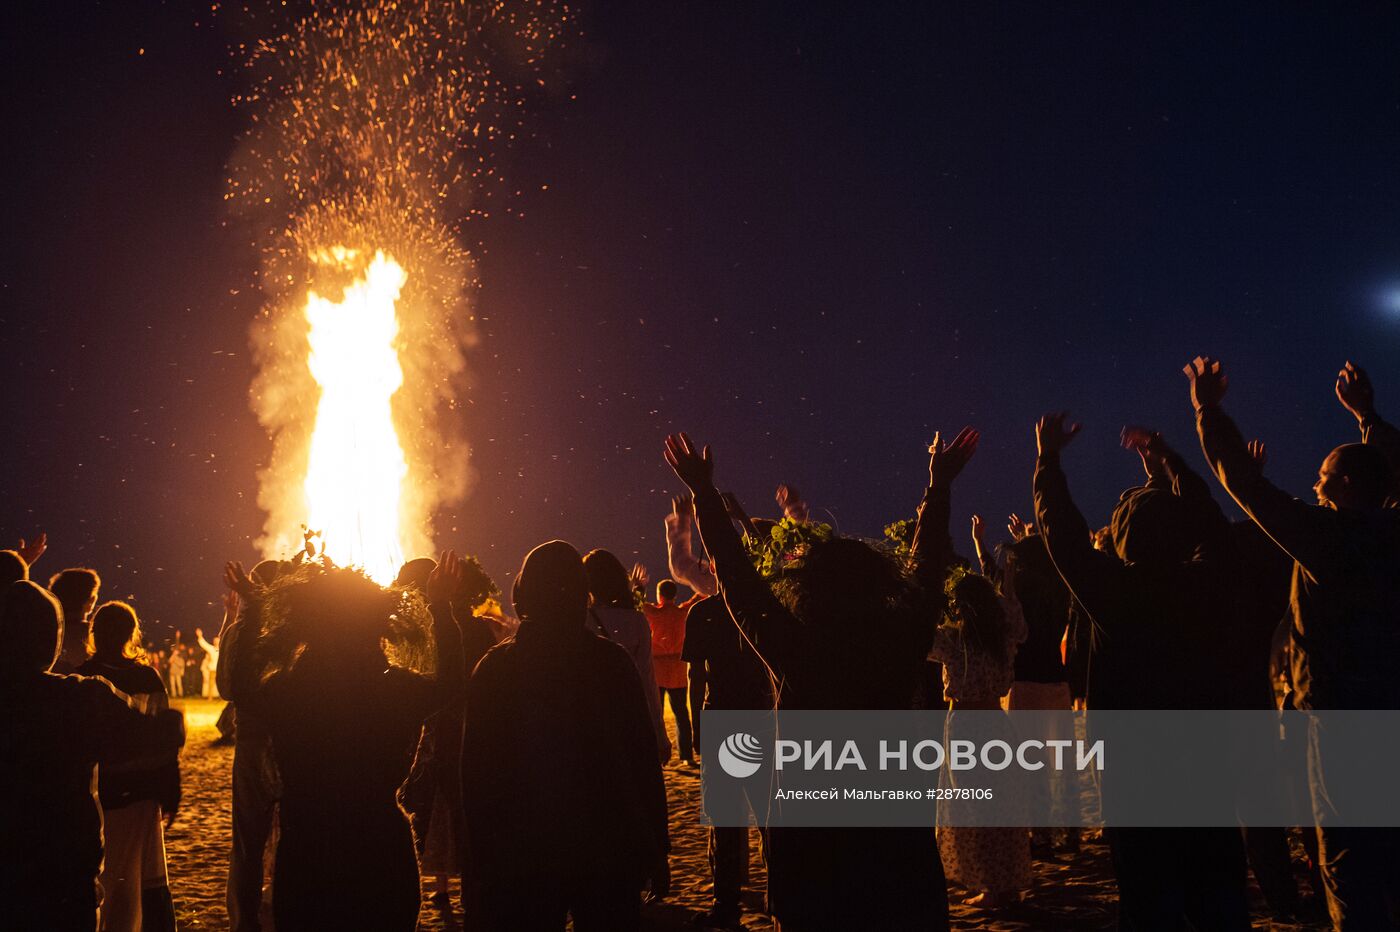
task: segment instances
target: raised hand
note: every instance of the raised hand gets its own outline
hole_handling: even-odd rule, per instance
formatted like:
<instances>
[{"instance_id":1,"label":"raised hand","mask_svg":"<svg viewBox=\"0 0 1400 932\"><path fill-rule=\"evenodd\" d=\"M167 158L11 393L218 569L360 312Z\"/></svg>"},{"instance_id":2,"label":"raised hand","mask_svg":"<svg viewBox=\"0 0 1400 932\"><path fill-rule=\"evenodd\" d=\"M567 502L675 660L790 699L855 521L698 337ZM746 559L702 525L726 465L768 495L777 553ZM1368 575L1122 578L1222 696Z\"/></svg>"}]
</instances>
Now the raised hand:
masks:
<instances>
[{"instance_id":1,"label":"raised hand","mask_svg":"<svg viewBox=\"0 0 1400 932\"><path fill-rule=\"evenodd\" d=\"M224 593L222 601L227 618L233 618L237 613L240 602L240 597L237 591L228 588Z\"/></svg>"},{"instance_id":2,"label":"raised hand","mask_svg":"<svg viewBox=\"0 0 1400 932\"><path fill-rule=\"evenodd\" d=\"M665 443L665 459L679 478L683 481L693 494L713 487L714 461L708 444L699 450L688 436L683 432L667 436Z\"/></svg>"},{"instance_id":3,"label":"raised hand","mask_svg":"<svg viewBox=\"0 0 1400 932\"><path fill-rule=\"evenodd\" d=\"M227 588L242 597L248 597L252 595L254 590L254 585L246 573L240 561L226 562L223 578L224 583Z\"/></svg>"},{"instance_id":4,"label":"raised hand","mask_svg":"<svg viewBox=\"0 0 1400 932\"><path fill-rule=\"evenodd\" d=\"M1145 471L1150 478L1162 475L1164 462L1170 450L1160 432L1137 426L1125 426L1120 433L1120 442L1124 448L1139 453Z\"/></svg>"},{"instance_id":5,"label":"raised hand","mask_svg":"<svg viewBox=\"0 0 1400 932\"><path fill-rule=\"evenodd\" d=\"M639 562L635 562L629 574L629 579L634 590L645 591L649 583L649 574L644 565Z\"/></svg>"},{"instance_id":6,"label":"raised hand","mask_svg":"<svg viewBox=\"0 0 1400 932\"><path fill-rule=\"evenodd\" d=\"M943 485L952 483L975 454L981 433L970 427L964 427L955 437L952 442L945 446L940 433L936 433L933 442L928 449L930 456L929 468L930 486Z\"/></svg>"},{"instance_id":7,"label":"raised hand","mask_svg":"<svg viewBox=\"0 0 1400 932\"><path fill-rule=\"evenodd\" d=\"M784 483L778 486L775 493L775 500L779 507L783 510L784 516L800 522L806 522L808 515L808 506L802 499L796 488Z\"/></svg>"},{"instance_id":8,"label":"raised hand","mask_svg":"<svg viewBox=\"0 0 1400 932\"><path fill-rule=\"evenodd\" d=\"M1162 459L1170 453L1170 448L1160 432L1139 426L1125 426L1120 433L1120 439L1122 446L1126 449L1142 452L1156 459Z\"/></svg>"},{"instance_id":9,"label":"raised hand","mask_svg":"<svg viewBox=\"0 0 1400 932\"><path fill-rule=\"evenodd\" d=\"M32 566L43 554L47 548L47 533L41 532L38 536L32 539L20 538L16 550L28 566Z\"/></svg>"},{"instance_id":10,"label":"raised hand","mask_svg":"<svg viewBox=\"0 0 1400 932\"><path fill-rule=\"evenodd\" d=\"M1267 460L1267 453L1265 443L1261 440L1255 439L1248 442L1247 447L1249 454L1261 471L1265 467Z\"/></svg>"},{"instance_id":11,"label":"raised hand","mask_svg":"<svg viewBox=\"0 0 1400 932\"><path fill-rule=\"evenodd\" d=\"M1017 514L1013 513L1008 516L1007 529L1013 540L1019 541L1030 535L1033 531L1033 525L1024 522Z\"/></svg>"},{"instance_id":12,"label":"raised hand","mask_svg":"<svg viewBox=\"0 0 1400 932\"><path fill-rule=\"evenodd\" d=\"M1190 384L1193 407L1198 411L1206 407L1220 404L1228 388L1228 379L1220 362L1208 357L1197 357L1185 366L1183 370Z\"/></svg>"},{"instance_id":13,"label":"raised hand","mask_svg":"<svg viewBox=\"0 0 1400 932\"><path fill-rule=\"evenodd\" d=\"M1375 415L1374 403L1374 389L1365 371L1348 360L1338 375L1335 385L1335 392L1342 405L1361 422Z\"/></svg>"},{"instance_id":14,"label":"raised hand","mask_svg":"<svg viewBox=\"0 0 1400 932\"><path fill-rule=\"evenodd\" d=\"M1040 419L1036 427L1037 450L1040 455L1057 454L1066 447L1082 429L1082 425L1078 423L1066 424L1068 412L1048 413Z\"/></svg>"},{"instance_id":15,"label":"raised hand","mask_svg":"<svg viewBox=\"0 0 1400 932\"><path fill-rule=\"evenodd\" d=\"M672 513L678 518L683 518L692 515L694 511L694 506L693 497L689 495L672 496Z\"/></svg>"},{"instance_id":16,"label":"raised hand","mask_svg":"<svg viewBox=\"0 0 1400 932\"><path fill-rule=\"evenodd\" d=\"M465 565L453 549L442 552L436 566L429 575L426 584L426 596L430 604L441 604L450 603L460 590L465 574Z\"/></svg>"},{"instance_id":17,"label":"raised hand","mask_svg":"<svg viewBox=\"0 0 1400 932\"><path fill-rule=\"evenodd\" d=\"M971 532L974 542L980 546L983 542L985 538L985 527L982 517L975 513L971 518Z\"/></svg>"}]
</instances>

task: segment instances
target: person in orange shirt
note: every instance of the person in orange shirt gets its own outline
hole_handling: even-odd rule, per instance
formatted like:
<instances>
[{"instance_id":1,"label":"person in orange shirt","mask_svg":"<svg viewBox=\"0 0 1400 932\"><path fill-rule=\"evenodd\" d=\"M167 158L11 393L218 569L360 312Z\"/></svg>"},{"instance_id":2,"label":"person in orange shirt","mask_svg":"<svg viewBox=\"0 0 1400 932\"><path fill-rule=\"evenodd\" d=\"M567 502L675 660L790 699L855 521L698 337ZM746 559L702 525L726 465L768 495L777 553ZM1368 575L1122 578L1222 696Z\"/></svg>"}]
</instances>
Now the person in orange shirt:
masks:
<instances>
[{"instance_id":1,"label":"person in orange shirt","mask_svg":"<svg viewBox=\"0 0 1400 932\"><path fill-rule=\"evenodd\" d=\"M694 767L693 735L688 702L688 664L681 659L687 613L693 598L683 603L676 603L678 588L676 581L667 578L657 585L657 603L644 605L644 613L651 628L654 671L663 709L668 696L676 723L681 764Z\"/></svg>"}]
</instances>

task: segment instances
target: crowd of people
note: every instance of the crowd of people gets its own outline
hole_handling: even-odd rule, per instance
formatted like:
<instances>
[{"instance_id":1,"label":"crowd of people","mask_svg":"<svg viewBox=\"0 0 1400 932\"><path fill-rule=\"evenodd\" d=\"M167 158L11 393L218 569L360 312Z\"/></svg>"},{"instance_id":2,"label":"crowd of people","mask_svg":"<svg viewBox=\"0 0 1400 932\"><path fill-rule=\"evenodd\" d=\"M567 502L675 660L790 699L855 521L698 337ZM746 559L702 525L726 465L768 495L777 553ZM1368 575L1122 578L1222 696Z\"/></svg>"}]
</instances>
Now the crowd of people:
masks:
<instances>
[{"instance_id":1,"label":"crowd of people","mask_svg":"<svg viewBox=\"0 0 1400 932\"><path fill-rule=\"evenodd\" d=\"M1140 458L1145 478L1121 494L1106 528L1091 528L1071 496L1064 458L1081 427L1059 412L1036 424L1032 520L1009 517L1010 544L989 549L983 519L972 517L972 560L958 556L951 531L953 490L977 451L981 434L969 427L928 447L928 480L908 536L892 544L842 536L817 523L794 488L778 487L779 518L754 518L716 485L715 456L682 433L665 438L664 457L684 487L665 519L670 577L656 584L609 551L550 540L527 553L505 601L475 561L452 552L408 562L390 588L314 555L225 567L224 620L218 637L147 656L136 611L123 602L97 603L101 580L91 569L65 569L43 586L30 577L44 538L0 552L0 686L6 712L0 743L9 789L0 822L6 914L50 929L175 929L162 832L180 807L181 714L169 707L201 666L200 694L228 699L234 720L228 913L237 932L260 929L268 875L277 930L412 930L420 916L423 876L436 877L442 906L448 874L460 877L466 929L639 929L644 901L669 897L671 827L664 768L696 766L702 709L945 709L954 735L973 712L1026 709L1400 709L1400 684L1392 673L1400 635L1400 432L1379 417L1367 374L1349 362L1337 376L1336 395L1362 434L1324 457L1310 505L1269 482L1263 444L1247 441L1223 407L1228 382L1220 362L1199 357L1185 368L1206 466L1247 519L1229 522L1205 480L1158 431L1125 427L1121 444ZM1010 908L1033 892L1033 858L1079 845L1079 832L935 824L905 828L765 828L766 908L783 931L947 928L950 881L986 910ZM1111 772L1099 787L1123 930L1250 929L1246 884L1251 869L1275 917L1298 916L1310 907L1295 881L1286 828L1157 829L1117 825ZM1317 869L1312 907L1325 909L1337 931L1398 928L1400 829L1339 827L1323 787L1330 757L1324 735L1307 736L1317 824L1299 832ZM741 923L749 860L748 828L709 828L713 907L697 923L729 929ZM670 706L676 748L663 721Z\"/></svg>"}]
</instances>

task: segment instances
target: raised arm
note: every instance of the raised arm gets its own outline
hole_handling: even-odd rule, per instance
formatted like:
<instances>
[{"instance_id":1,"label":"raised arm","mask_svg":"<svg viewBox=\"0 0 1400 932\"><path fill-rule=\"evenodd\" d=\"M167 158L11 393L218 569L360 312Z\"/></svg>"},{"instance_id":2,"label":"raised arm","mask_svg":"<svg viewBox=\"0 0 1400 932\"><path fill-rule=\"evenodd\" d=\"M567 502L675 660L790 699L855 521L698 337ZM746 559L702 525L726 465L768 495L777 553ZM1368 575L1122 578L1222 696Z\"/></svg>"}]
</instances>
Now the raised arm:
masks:
<instances>
[{"instance_id":1,"label":"raised arm","mask_svg":"<svg viewBox=\"0 0 1400 932\"><path fill-rule=\"evenodd\" d=\"M1073 500L1061 464L1061 452L1081 430L1080 424L1067 425L1065 412L1043 416L1036 427L1038 454L1034 477L1035 522L1058 572L1074 596L1092 618L1102 623L1103 618L1114 617L1117 587L1112 584L1112 576L1121 571L1121 564L1115 559L1094 549L1088 525Z\"/></svg>"},{"instance_id":2,"label":"raised arm","mask_svg":"<svg viewBox=\"0 0 1400 932\"><path fill-rule=\"evenodd\" d=\"M713 482L713 460L708 446L699 451L687 435L683 433L667 437L665 455L668 463L693 494L696 519L718 583L719 590L734 620L768 664L781 674L801 643L800 623L779 601L751 563L723 501Z\"/></svg>"},{"instance_id":3,"label":"raised arm","mask_svg":"<svg viewBox=\"0 0 1400 932\"><path fill-rule=\"evenodd\" d=\"M233 658L238 653L238 642L243 632L243 627L240 623L241 599L237 590L227 589L223 601L225 612L218 638L222 653L221 662L216 668L215 679L217 689L221 697L228 701L234 701L234 695L237 691L233 684L230 668L234 666Z\"/></svg>"},{"instance_id":4,"label":"raised arm","mask_svg":"<svg viewBox=\"0 0 1400 932\"><path fill-rule=\"evenodd\" d=\"M1338 375L1335 387L1336 395L1341 403L1357 420L1363 443L1376 447L1385 455L1395 477L1392 493L1400 492L1400 431L1380 417L1375 408L1373 386L1365 370L1348 361Z\"/></svg>"},{"instance_id":5,"label":"raised arm","mask_svg":"<svg viewBox=\"0 0 1400 932\"><path fill-rule=\"evenodd\" d=\"M938 433L929 448L929 483L919 507L911 546L916 575L927 592L941 593L944 580L956 557L949 528L951 508L951 489L954 481L975 453L981 433L965 426L948 445Z\"/></svg>"},{"instance_id":6,"label":"raised arm","mask_svg":"<svg viewBox=\"0 0 1400 932\"><path fill-rule=\"evenodd\" d=\"M1150 477L1160 476L1170 487L1174 494L1188 502L1211 501L1210 487L1203 477L1193 471L1179 453L1168 444L1160 432L1141 427L1128 426L1123 428L1120 437L1124 448L1138 452Z\"/></svg>"},{"instance_id":7,"label":"raised arm","mask_svg":"<svg viewBox=\"0 0 1400 932\"><path fill-rule=\"evenodd\" d=\"M166 708L145 714L133 707L130 701L103 679L92 677L78 681L77 688L82 690L88 710L86 722L94 727L98 740L98 759L103 764L126 763L170 754L178 750L185 742L184 716L180 711Z\"/></svg>"},{"instance_id":8,"label":"raised arm","mask_svg":"<svg viewBox=\"0 0 1400 932\"><path fill-rule=\"evenodd\" d=\"M717 594L718 588L714 575L700 563L693 553L692 542L692 523L694 508L692 495L675 496L672 501L672 512L665 519L668 551L668 564L671 577L696 592L708 596Z\"/></svg>"},{"instance_id":9,"label":"raised arm","mask_svg":"<svg viewBox=\"0 0 1400 932\"><path fill-rule=\"evenodd\" d=\"M996 562L995 555L985 544L985 524L981 516L974 514L971 519L971 535L976 556L982 574L993 581L999 581L1000 569Z\"/></svg>"},{"instance_id":10,"label":"raised arm","mask_svg":"<svg viewBox=\"0 0 1400 932\"><path fill-rule=\"evenodd\" d=\"M220 633L220 643L223 648L216 672L216 685L222 698L238 705L246 705L252 702L257 684L254 653L261 626L261 594L246 573L241 563L235 561L226 564L223 578L228 594L225 598L225 624Z\"/></svg>"},{"instance_id":11,"label":"raised arm","mask_svg":"<svg viewBox=\"0 0 1400 932\"><path fill-rule=\"evenodd\" d=\"M426 589L437 652L437 665L432 703L435 709L447 707L460 701L465 695L468 672L465 667L461 631L452 614L451 601L460 589L465 578L465 563L454 550L443 551L436 566L428 577Z\"/></svg>"},{"instance_id":12,"label":"raised arm","mask_svg":"<svg viewBox=\"0 0 1400 932\"><path fill-rule=\"evenodd\" d=\"M1220 406L1229 382L1220 363L1207 357L1198 357L1183 369L1191 385L1191 397L1196 413L1198 431L1204 455L1223 487L1248 515L1272 540L1315 577L1327 571L1336 555L1326 532L1330 516L1321 508L1304 503L1276 487L1267 480L1238 428Z\"/></svg>"},{"instance_id":13,"label":"raised arm","mask_svg":"<svg viewBox=\"0 0 1400 932\"><path fill-rule=\"evenodd\" d=\"M1198 557L1220 556L1228 547L1229 522L1213 498L1208 482L1190 467L1179 453L1168 444L1161 433L1140 427L1124 427L1120 438L1124 447L1138 452L1149 472L1167 484L1169 490L1189 508L1200 534L1201 543L1198 549ZM1263 447L1260 443L1256 455L1254 445L1250 446L1251 457L1257 460L1262 454Z\"/></svg>"}]
</instances>

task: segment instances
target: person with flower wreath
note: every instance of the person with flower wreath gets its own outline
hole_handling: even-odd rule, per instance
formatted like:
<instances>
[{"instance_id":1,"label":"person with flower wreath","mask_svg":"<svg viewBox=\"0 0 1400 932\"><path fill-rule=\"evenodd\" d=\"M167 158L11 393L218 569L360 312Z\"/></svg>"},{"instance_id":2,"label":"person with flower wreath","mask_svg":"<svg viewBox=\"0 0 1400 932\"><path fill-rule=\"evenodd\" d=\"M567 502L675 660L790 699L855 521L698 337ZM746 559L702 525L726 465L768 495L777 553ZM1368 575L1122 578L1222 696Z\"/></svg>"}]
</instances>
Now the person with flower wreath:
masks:
<instances>
[{"instance_id":1,"label":"person with flower wreath","mask_svg":"<svg viewBox=\"0 0 1400 932\"><path fill-rule=\"evenodd\" d=\"M770 583L751 562L714 481L714 459L708 447L698 447L684 432L666 438L665 459L692 494L699 528L729 613L779 681L778 709L909 709L942 607L942 581L954 558L948 523L951 485L976 449L978 433L967 428L947 447L937 437L930 451L930 482L920 509L913 545L914 573L890 553L861 540L834 536L805 544L787 558L778 578ZM864 928L947 929L947 885L932 828L823 828L771 827L768 840L769 909L787 932Z\"/></svg>"}]
</instances>

